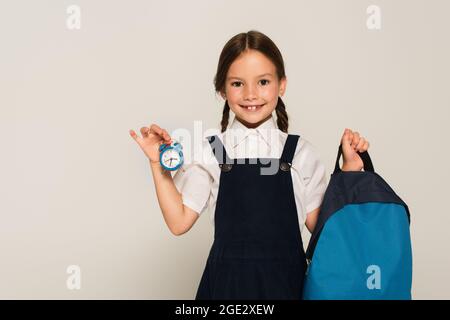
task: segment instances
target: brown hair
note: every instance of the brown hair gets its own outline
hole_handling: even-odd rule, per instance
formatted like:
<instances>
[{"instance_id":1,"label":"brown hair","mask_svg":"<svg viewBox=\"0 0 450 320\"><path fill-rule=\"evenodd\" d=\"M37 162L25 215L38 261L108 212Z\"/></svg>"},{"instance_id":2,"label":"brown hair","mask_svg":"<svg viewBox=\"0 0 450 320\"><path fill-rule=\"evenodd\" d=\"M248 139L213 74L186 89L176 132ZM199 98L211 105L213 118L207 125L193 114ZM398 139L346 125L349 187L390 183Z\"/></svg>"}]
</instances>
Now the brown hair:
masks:
<instances>
[{"instance_id":1,"label":"brown hair","mask_svg":"<svg viewBox=\"0 0 450 320\"><path fill-rule=\"evenodd\" d=\"M216 74L214 80L214 84L216 93L225 92L225 87L226 77L229 69L234 60L242 53L247 50L251 49L259 51L272 61L276 68L277 75L279 80L285 77L285 72L283 59L279 50L272 40L262 33L254 30L252 30L246 33L241 33L234 36L227 42L221 52ZM287 134L288 128L288 117L285 105L280 96L278 98L278 102L276 107L277 123L279 129ZM227 101L225 101L221 123L221 132L225 131L228 125L230 108Z\"/></svg>"}]
</instances>

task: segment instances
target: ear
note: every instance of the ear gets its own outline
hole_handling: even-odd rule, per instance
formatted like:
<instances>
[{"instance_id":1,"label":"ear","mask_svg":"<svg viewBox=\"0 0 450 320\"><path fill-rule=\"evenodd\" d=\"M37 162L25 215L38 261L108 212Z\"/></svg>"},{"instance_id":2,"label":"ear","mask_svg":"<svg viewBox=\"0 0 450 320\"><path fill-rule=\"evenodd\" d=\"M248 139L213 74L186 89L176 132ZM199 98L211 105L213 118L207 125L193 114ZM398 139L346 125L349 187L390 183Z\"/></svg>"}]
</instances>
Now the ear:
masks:
<instances>
[{"instance_id":1,"label":"ear","mask_svg":"<svg viewBox=\"0 0 450 320\"><path fill-rule=\"evenodd\" d=\"M220 94L224 100L226 100L226 96L225 92L222 92L221 90Z\"/></svg>"},{"instance_id":2,"label":"ear","mask_svg":"<svg viewBox=\"0 0 450 320\"><path fill-rule=\"evenodd\" d=\"M280 80L279 89L279 95L281 98L284 94L286 89L287 83L287 79L288 78L284 77Z\"/></svg>"}]
</instances>

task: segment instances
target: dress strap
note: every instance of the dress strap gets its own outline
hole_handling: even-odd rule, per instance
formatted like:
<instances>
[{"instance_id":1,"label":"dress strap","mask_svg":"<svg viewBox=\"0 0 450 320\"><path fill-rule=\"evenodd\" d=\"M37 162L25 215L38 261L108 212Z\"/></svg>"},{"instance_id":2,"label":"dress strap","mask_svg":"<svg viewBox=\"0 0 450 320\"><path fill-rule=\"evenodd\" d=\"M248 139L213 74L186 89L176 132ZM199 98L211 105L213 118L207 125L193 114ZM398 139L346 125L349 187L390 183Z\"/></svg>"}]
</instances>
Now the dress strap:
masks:
<instances>
[{"instance_id":1,"label":"dress strap","mask_svg":"<svg viewBox=\"0 0 450 320\"><path fill-rule=\"evenodd\" d=\"M222 142L218 136L216 135L212 135L214 136L208 136L207 138L209 142L212 149L212 151L216 158L219 164L225 164L223 163L229 164L233 164L234 162L233 160L229 158L227 154L224 146Z\"/></svg>"},{"instance_id":2,"label":"dress strap","mask_svg":"<svg viewBox=\"0 0 450 320\"><path fill-rule=\"evenodd\" d=\"M285 162L289 164L292 164L292 162L295 152L297 145L297 143L300 137L299 135L288 134L287 140L286 140L282 154L281 159L280 157L281 162Z\"/></svg>"}]
</instances>

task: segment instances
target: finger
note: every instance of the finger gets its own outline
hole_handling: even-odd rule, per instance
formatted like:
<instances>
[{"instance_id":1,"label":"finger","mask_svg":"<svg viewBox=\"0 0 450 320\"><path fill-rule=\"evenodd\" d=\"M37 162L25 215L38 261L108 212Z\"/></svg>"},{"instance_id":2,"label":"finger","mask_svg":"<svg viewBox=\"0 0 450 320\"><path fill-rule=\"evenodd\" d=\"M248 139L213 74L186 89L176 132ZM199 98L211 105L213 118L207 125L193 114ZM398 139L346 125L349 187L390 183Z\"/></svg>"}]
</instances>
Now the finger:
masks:
<instances>
[{"instance_id":1,"label":"finger","mask_svg":"<svg viewBox=\"0 0 450 320\"><path fill-rule=\"evenodd\" d=\"M353 152L350 143L351 145L351 130L347 129L346 129L342 138L341 145L342 143L342 150L344 162L346 161L348 155L351 155L352 153Z\"/></svg>"},{"instance_id":2,"label":"finger","mask_svg":"<svg viewBox=\"0 0 450 320\"><path fill-rule=\"evenodd\" d=\"M348 134L350 136L352 134L352 130L347 128L346 128L344 132L344 134Z\"/></svg>"},{"instance_id":3,"label":"finger","mask_svg":"<svg viewBox=\"0 0 450 320\"><path fill-rule=\"evenodd\" d=\"M352 143L351 146L355 149L358 144L360 140L360 136L358 132L354 132L353 135Z\"/></svg>"},{"instance_id":4,"label":"finger","mask_svg":"<svg viewBox=\"0 0 450 320\"><path fill-rule=\"evenodd\" d=\"M346 129L346 132L343 140L343 148L344 162L348 156L353 154L356 150L356 146L355 142L360 140L359 133L350 129Z\"/></svg>"},{"instance_id":5,"label":"finger","mask_svg":"<svg viewBox=\"0 0 450 320\"><path fill-rule=\"evenodd\" d=\"M160 128L158 125L154 124L152 124L150 128L150 130L151 130L164 139L167 143L171 141L170 137L165 129Z\"/></svg>"},{"instance_id":6,"label":"finger","mask_svg":"<svg viewBox=\"0 0 450 320\"><path fill-rule=\"evenodd\" d=\"M170 136L166 130L164 129L162 130L163 138L164 138L166 142L170 142L171 140Z\"/></svg>"},{"instance_id":7,"label":"finger","mask_svg":"<svg viewBox=\"0 0 450 320\"><path fill-rule=\"evenodd\" d=\"M368 150L370 145L369 141L366 141L363 147L364 151L367 151Z\"/></svg>"},{"instance_id":8,"label":"finger","mask_svg":"<svg viewBox=\"0 0 450 320\"><path fill-rule=\"evenodd\" d=\"M153 123L150 127L150 131L151 131L161 136L162 134L162 130L158 125L154 124Z\"/></svg>"},{"instance_id":9,"label":"finger","mask_svg":"<svg viewBox=\"0 0 450 320\"><path fill-rule=\"evenodd\" d=\"M142 127L140 130L141 133L144 138L148 136L149 132L149 128L147 127Z\"/></svg>"},{"instance_id":10,"label":"finger","mask_svg":"<svg viewBox=\"0 0 450 320\"><path fill-rule=\"evenodd\" d=\"M342 139L341 143L344 145L350 145L351 141L350 131L349 129L345 129Z\"/></svg>"},{"instance_id":11,"label":"finger","mask_svg":"<svg viewBox=\"0 0 450 320\"><path fill-rule=\"evenodd\" d=\"M363 137L361 137L359 142L356 147L356 148L359 152L363 152L366 150L363 150L363 147L366 142L365 138Z\"/></svg>"},{"instance_id":12,"label":"finger","mask_svg":"<svg viewBox=\"0 0 450 320\"><path fill-rule=\"evenodd\" d=\"M137 143L140 138L136 133L134 130L129 130L129 133L132 138L136 141L137 141Z\"/></svg>"},{"instance_id":13,"label":"finger","mask_svg":"<svg viewBox=\"0 0 450 320\"><path fill-rule=\"evenodd\" d=\"M350 144L352 140L354 135L352 130L350 129L346 129L348 137L348 138L350 142Z\"/></svg>"}]
</instances>

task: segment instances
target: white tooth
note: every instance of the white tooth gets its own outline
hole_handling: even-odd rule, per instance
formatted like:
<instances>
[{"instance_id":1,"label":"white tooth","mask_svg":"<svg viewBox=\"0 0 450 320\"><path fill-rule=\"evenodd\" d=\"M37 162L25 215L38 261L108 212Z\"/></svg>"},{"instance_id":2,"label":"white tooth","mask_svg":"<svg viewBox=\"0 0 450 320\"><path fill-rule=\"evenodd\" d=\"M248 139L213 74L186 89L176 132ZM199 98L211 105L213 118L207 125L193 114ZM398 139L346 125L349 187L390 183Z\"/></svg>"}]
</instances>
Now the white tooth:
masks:
<instances>
[{"instance_id":1,"label":"white tooth","mask_svg":"<svg viewBox=\"0 0 450 320\"><path fill-rule=\"evenodd\" d=\"M247 109L250 110L254 110L259 107L261 106L247 106Z\"/></svg>"}]
</instances>

